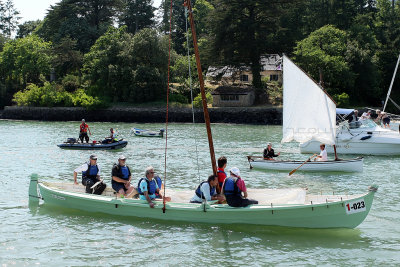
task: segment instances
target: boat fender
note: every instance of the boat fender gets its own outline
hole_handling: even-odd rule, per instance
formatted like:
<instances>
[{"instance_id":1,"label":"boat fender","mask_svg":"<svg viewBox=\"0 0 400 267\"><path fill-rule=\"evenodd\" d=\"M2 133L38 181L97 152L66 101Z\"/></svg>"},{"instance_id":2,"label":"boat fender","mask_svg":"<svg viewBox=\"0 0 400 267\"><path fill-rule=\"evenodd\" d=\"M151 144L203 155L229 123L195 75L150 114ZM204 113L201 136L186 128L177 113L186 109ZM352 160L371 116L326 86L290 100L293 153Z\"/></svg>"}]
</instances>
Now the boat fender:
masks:
<instances>
[{"instance_id":1,"label":"boat fender","mask_svg":"<svg viewBox=\"0 0 400 267\"><path fill-rule=\"evenodd\" d=\"M359 139L361 140L366 140L372 137L373 136L367 135L369 136L365 136L361 138Z\"/></svg>"},{"instance_id":2,"label":"boat fender","mask_svg":"<svg viewBox=\"0 0 400 267\"><path fill-rule=\"evenodd\" d=\"M372 132L368 132L366 133L372 135L374 133Z\"/></svg>"}]
</instances>

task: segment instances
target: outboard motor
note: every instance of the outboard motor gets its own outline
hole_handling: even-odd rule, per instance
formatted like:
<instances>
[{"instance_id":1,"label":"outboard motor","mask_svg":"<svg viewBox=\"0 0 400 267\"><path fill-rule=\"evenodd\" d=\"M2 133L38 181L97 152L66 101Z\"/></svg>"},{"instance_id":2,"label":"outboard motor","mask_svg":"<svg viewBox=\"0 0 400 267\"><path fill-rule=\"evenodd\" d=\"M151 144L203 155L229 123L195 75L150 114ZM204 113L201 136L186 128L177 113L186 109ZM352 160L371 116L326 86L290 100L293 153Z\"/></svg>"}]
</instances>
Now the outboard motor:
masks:
<instances>
[{"instance_id":1,"label":"outboard motor","mask_svg":"<svg viewBox=\"0 0 400 267\"><path fill-rule=\"evenodd\" d=\"M76 143L76 138L67 138L67 143L72 143L70 144Z\"/></svg>"}]
</instances>

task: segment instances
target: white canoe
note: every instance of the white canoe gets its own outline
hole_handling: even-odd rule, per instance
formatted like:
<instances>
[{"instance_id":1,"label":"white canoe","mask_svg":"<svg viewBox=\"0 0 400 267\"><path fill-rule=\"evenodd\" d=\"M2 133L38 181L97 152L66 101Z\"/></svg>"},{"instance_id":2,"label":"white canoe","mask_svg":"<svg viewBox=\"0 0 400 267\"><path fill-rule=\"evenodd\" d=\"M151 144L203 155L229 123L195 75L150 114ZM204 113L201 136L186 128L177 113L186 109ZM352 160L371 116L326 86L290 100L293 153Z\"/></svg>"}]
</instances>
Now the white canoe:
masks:
<instances>
[{"instance_id":1,"label":"white canoe","mask_svg":"<svg viewBox=\"0 0 400 267\"><path fill-rule=\"evenodd\" d=\"M363 158L355 158L353 159L347 159L335 161L334 160L324 161L312 161L308 162L301 167L299 171L329 172L363 172ZM248 160L251 168L255 168L269 170L273 170L290 171L295 169L305 162L303 161L295 161L273 160L266 160L256 157L248 156Z\"/></svg>"},{"instance_id":2,"label":"white canoe","mask_svg":"<svg viewBox=\"0 0 400 267\"><path fill-rule=\"evenodd\" d=\"M163 137L164 129L160 129L160 131L158 132L144 129L132 128L131 131L135 136L148 137Z\"/></svg>"}]
</instances>

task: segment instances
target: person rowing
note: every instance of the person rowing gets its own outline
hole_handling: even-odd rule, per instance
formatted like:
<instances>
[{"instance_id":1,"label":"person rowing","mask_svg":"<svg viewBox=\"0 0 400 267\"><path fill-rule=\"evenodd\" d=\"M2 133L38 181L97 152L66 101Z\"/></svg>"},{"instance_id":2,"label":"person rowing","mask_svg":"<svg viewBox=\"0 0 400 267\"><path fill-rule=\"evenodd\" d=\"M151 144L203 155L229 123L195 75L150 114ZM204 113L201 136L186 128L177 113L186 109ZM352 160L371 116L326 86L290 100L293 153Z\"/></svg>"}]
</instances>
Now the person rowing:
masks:
<instances>
[{"instance_id":1,"label":"person rowing","mask_svg":"<svg viewBox=\"0 0 400 267\"><path fill-rule=\"evenodd\" d=\"M274 160L274 157L278 157L280 155L280 151L278 154L275 154L274 149L272 147L271 143L269 142L266 149L264 149L263 156L265 160Z\"/></svg>"},{"instance_id":2,"label":"person rowing","mask_svg":"<svg viewBox=\"0 0 400 267\"><path fill-rule=\"evenodd\" d=\"M320 144L320 151L321 149L320 155L318 155L315 159L315 161L328 161L327 152L325 148L326 147L325 144Z\"/></svg>"}]
</instances>

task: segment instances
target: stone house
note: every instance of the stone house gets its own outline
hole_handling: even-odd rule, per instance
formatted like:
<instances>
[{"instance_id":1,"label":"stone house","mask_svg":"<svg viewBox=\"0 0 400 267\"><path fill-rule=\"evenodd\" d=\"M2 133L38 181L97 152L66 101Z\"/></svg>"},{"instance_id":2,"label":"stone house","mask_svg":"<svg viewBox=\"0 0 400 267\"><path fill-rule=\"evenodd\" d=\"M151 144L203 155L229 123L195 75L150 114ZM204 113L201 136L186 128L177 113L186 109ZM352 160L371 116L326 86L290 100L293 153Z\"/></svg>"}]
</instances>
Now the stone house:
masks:
<instances>
[{"instance_id":1,"label":"stone house","mask_svg":"<svg viewBox=\"0 0 400 267\"><path fill-rule=\"evenodd\" d=\"M252 85L253 77L250 66L243 65L238 67L228 66L216 67L218 66L209 66L206 75L206 81L212 84L229 85L236 85L240 86L247 85ZM270 54L268 55L264 55L260 57L261 70L260 74L262 78L267 77L269 81L277 81L282 84L282 68L281 70L282 58L277 54Z\"/></svg>"},{"instance_id":2,"label":"stone house","mask_svg":"<svg viewBox=\"0 0 400 267\"><path fill-rule=\"evenodd\" d=\"M246 87L232 86L218 86L211 94L213 98L213 107L246 107L254 105L255 95L255 88L247 86Z\"/></svg>"}]
</instances>

